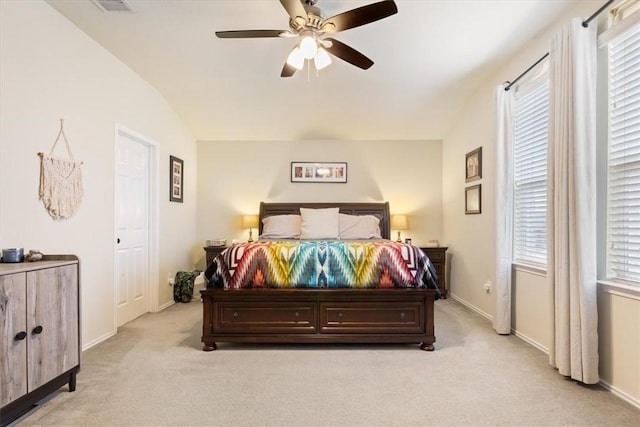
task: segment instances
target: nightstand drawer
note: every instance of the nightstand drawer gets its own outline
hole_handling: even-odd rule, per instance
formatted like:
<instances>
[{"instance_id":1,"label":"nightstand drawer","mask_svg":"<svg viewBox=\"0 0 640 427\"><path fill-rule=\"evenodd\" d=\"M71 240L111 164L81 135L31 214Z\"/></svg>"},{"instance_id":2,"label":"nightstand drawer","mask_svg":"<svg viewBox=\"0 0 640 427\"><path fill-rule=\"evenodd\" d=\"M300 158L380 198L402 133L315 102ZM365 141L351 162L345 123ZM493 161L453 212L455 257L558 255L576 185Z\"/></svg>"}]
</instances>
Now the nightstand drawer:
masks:
<instances>
[{"instance_id":1,"label":"nightstand drawer","mask_svg":"<svg viewBox=\"0 0 640 427\"><path fill-rule=\"evenodd\" d=\"M422 250L429 258L432 262L439 262L444 261L445 257L445 252L439 248L435 247L433 248L429 248L423 247Z\"/></svg>"},{"instance_id":2,"label":"nightstand drawer","mask_svg":"<svg viewBox=\"0 0 640 427\"><path fill-rule=\"evenodd\" d=\"M206 267L208 267L216 256L223 252L223 251L229 247L226 246L210 246L202 248L205 250L206 254Z\"/></svg>"}]
</instances>

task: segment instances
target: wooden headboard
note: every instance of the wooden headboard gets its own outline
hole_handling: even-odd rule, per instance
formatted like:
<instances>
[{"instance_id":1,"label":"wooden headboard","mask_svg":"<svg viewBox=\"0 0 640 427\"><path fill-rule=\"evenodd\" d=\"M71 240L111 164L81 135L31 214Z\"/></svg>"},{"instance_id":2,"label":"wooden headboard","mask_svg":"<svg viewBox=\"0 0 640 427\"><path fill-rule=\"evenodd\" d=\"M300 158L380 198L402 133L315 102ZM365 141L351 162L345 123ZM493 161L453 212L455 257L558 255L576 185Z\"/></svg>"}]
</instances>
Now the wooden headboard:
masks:
<instances>
[{"instance_id":1,"label":"wooden headboard","mask_svg":"<svg viewBox=\"0 0 640 427\"><path fill-rule=\"evenodd\" d=\"M388 202L361 202L347 203L343 202L329 203L304 202L292 203L275 203L261 202L259 214L259 234L262 234L262 219L273 215L296 214L300 214L300 208L313 208L317 209L326 208L338 207L341 213L353 215L374 215L380 219L380 228L381 236L386 239L390 239L390 214Z\"/></svg>"}]
</instances>

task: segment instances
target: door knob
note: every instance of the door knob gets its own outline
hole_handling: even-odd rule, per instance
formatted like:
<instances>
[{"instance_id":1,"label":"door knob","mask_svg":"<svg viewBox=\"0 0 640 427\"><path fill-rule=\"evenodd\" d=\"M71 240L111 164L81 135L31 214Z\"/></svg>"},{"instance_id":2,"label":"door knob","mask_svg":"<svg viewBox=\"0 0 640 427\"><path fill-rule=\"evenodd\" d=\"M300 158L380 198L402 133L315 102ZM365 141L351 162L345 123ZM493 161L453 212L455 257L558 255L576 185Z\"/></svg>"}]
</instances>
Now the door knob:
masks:
<instances>
[{"instance_id":1,"label":"door knob","mask_svg":"<svg viewBox=\"0 0 640 427\"><path fill-rule=\"evenodd\" d=\"M121 241L120 238L117 238L117 243L118 245Z\"/></svg>"},{"instance_id":2,"label":"door knob","mask_svg":"<svg viewBox=\"0 0 640 427\"><path fill-rule=\"evenodd\" d=\"M14 338L14 340L18 341L23 340L27 337L27 333L24 331L20 331Z\"/></svg>"},{"instance_id":3,"label":"door knob","mask_svg":"<svg viewBox=\"0 0 640 427\"><path fill-rule=\"evenodd\" d=\"M36 335L41 333L43 331L43 327L40 325L38 325L32 330L32 334Z\"/></svg>"}]
</instances>

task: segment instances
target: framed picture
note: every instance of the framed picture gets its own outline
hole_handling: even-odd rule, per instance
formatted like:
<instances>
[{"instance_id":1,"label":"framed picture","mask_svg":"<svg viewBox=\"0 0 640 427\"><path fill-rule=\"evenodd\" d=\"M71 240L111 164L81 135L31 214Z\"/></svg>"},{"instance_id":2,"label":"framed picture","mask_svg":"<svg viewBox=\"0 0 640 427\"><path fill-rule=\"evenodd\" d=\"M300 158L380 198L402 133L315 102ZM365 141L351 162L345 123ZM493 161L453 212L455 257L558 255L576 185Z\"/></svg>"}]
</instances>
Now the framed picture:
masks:
<instances>
[{"instance_id":1,"label":"framed picture","mask_svg":"<svg viewBox=\"0 0 640 427\"><path fill-rule=\"evenodd\" d=\"M170 201L182 203L183 201L183 160L173 156L170 156Z\"/></svg>"},{"instance_id":2,"label":"framed picture","mask_svg":"<svg viewBox=\"0 0 640 427\"><path fill-rule=\"evenodd\" d=\"M482 146L465 155L465 182L475 181L482 178Z\"/></svg>"},{"instance_id":3,"label":"framed picture","mask_svg":"<svg viewBox=\"0 0 640 427\"><path fill-rule=\"evenodd\" d=\"M465 214L481 214L481 183L476 185L465 187Z\"/></svg>"},{"instance_id":4,"label":"framed picture","mask_svg":"<svg viewBox=\"0 0 640 427\"><path fill-rule=\"evenodd\" d=\"M347 183L347 162L291 162L291 182L339 183Z\"/></svg>"}]
</instances>

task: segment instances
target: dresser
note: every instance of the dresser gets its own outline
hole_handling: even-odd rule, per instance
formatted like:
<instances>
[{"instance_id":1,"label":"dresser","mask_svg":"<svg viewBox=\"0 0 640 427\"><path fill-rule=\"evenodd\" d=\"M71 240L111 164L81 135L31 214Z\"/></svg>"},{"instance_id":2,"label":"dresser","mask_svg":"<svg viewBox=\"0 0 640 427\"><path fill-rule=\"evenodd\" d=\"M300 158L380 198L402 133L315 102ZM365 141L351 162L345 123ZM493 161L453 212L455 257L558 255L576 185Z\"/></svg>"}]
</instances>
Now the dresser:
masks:
<instances>
[{"instance_id":1,"label":"dresser","mask_svg":"<svg viewBox=\"0 0 640 427\"><path fill-rule=\"evenodd\" d=\"M0 424L4 426L30 409L40 400L67 383L70 391L75 391L77 374L80 368L79 273L78 257L70 255L50 255L37 262L11 263L0 264L0 311L4 312L0 320L0 351L3 362L1 367L0 402L2 417Z\"/></svg>"},{"instance_id":2,"label":"dresser","mask_svg":"<svg viewBox=\"0 0 640 427\"><path fill-rule=\"evenodd\" d=\"M442 298L447 298L448 294L448 285L446 282L446 252L449 247L419 247L429 258L433 265L436 270L438 277L438 284L441 291Z\"/></svg>"},{"instance_id":3,"label":"dresser","mask_svg":"<svg viewBox=\"0 0 640 427\"><path fill-rule=\"evenodd\" d=\"M227 246L208 246L203 248L205 250L206 256L206 266L205 268L209 266L215 257L221 253L226 249L229 247Z\"/></svg>"}]
</instances>

